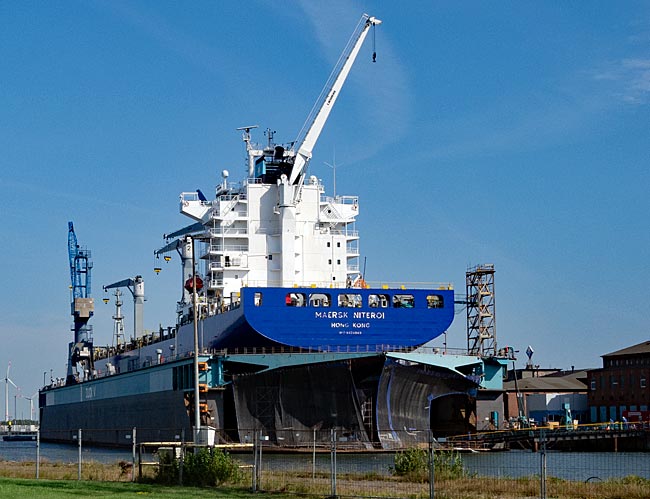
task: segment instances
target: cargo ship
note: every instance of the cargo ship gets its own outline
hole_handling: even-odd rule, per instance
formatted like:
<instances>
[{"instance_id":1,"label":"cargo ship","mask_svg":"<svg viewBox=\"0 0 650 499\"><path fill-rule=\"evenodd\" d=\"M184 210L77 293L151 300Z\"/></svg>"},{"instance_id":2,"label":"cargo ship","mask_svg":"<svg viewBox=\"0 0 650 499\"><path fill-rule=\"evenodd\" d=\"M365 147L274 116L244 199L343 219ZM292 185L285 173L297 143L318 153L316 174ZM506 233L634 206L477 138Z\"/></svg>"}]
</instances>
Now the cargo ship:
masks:
<instances>
[{"instance_id":1,"label":"cargo ship","mask_svg":"<svg viewBox=\"0 0 650 499\"><path fill-rule=\"evenodd\" d=\"M214 429L222 440L247 442L260 429L272 445L289 446L315 438L316 433L336 429L355 446L389 448L405 438L401 432L430 429L433 421L465 431L471 424L472 392L477 388L476 367L481 362L419 355L413 350L447 331L454 317L454 293L451 283L416 285L367 282L360 266L359 234L354 225L361 209L357 196L326 195L322 181L306 172L312 152L368 32L381 22L364 14L296 141L276 144L272 130L266 130L266 144L254 144L251 134L258 126L240 127L247 154L245 179L234 183L225 169L211 199L198 190L180 193L179 211L190 219L189 225L164 235L163 245L153 253L159 258L180 260L180 274L176 324L148 334L143 328L144 279L139 275L104 286L104 290L115 289L115 336L112 346L95 346L90 325L94 304L90 294L90 253L79 248L71 222L69 226L70 267L74 291L75 338L69 345L68 376L43 388L40 393L41 436L44 440L75 441L81 428L85 441L114 445L129 445L133 428L137 428L139 441L166 441L196 438L204 428ZM134 300L134 335L124 341L121 290L127 287Z\"/></svg>"}]
</instances>

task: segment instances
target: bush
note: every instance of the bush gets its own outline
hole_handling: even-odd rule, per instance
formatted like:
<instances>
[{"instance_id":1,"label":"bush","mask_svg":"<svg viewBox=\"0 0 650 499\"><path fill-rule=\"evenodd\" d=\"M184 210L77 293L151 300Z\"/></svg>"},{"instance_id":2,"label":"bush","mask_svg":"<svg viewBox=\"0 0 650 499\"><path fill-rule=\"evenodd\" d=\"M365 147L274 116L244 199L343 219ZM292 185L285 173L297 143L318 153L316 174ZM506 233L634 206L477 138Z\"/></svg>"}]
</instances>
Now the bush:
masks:
<instances>
[{"instance_id":1,"label":"bush","mask_svg":"<svg viewBox=\"0 0 650 499\"><path fill-rule=\"evenodd\" d=\"M173 453L159 453L159 465L156 471L154 481L161 484L168 485L178 485L179 481L180 464L178 460L174 458Z\"/></svg>"},{"instance_id":2,"label":"bush","mask_svg":"<svg viewBox=\"0 0 650 499\"><path fill-rule=\"evenodd\" d=\"M395 454L395 466L391 469L395 475L402 476L413 481L428 481L429 477L429 454L426 449L412 448ZM436 479L443 479L460 478L466 476L466 474L461 456L453 451L447 452L443 451L434 453L434 474Z\"/></svg>"},{"instance_id":3,"label":"bush","mask_svg":"<svg viewBox=\"0 0 650 499\"><path fill-rule=\"evenodd\" d=\"M228 481L237 482L240 478L240 472L237 464L228 453L217 449L200 448L194 453L189 452L185 454L182 472L182 484L192 486L216 486ZM175 485L180 482L180 462L171 454L160 454L159 459L160 464L156 473L155 481L162 484Z\"/></svg>"},{"instance_id":4,"label":"bush","mask_svg":"<svg viewBox=\"0 0 650 499\"><path fill-rule=\"evenodd\" d=\"M202 447L198 452L187 454L184 464L184 473L183 480L184 484L198 486L216 486L227 481L237 481L239 478L239 470L238 466L228 453L217 449L211 450Z\"/></svg>"}]
</instances>

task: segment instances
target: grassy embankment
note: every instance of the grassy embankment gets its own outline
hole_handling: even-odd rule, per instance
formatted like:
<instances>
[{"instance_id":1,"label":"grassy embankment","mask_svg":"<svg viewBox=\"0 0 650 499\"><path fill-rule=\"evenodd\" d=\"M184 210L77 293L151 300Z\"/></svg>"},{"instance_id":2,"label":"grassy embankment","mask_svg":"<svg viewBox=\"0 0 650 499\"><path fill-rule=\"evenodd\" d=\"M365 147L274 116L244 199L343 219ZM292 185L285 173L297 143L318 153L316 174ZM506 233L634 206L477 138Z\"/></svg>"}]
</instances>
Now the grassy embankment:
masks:
<instances>
[{"instance_id":1,"label":"grassy embankment","mask_svg":"<svg viewBox=\"0 0 650 499\"><path fill-rule=\"evenodd\" d=\"M0 481L0 498L23 499L62 499L78 497L133 499L145 496L166 498L179 497L191 499L209 497L217 499L233 498L250 499L261 496L249 492L250 482L249 477L237 484L210 488L167 486L143 483L130 483L131 471L118 463L104 464L93 462L84 463L82 471L82 481L77 481L77 464L43 463L40 469L40 480L35 480L35 463L0 462ZM539 477L511 479L497 478L463 477L436 481L436 499L518 499L539 497ZM551 478L547 481L547 496L559 499L645 499L649 498L650 480L630 477L624 479L599 482L573 482ZM358 476L341 474L337 481L339 495L424 498L428 497L428 484L403 478L371 474ZM276 499L293 499L304 494L325 497L329 495L330 479L326 474L319 474L314 481L310 473L274 472L264 472L262 478L263 490L274 493L264 495Z\"/></svg>"},{"instance_id":2,"label":"grassy embankment","mask_svg":"<svg viewBox=\"0 0 650 499\"><path fill-rule=\"evenodd\" d=\"M197 499L206 499L206 489L187 487L174 487L134 483L57 480L16 479L0 478L0 499L63 499L91 497L95 499L117 498L122 499L139 499L143 497ZM226 488L210 489L209 494L210 499L251 499L254 495L246 490ZM291 496L279 495L273 495L274 499L287 499Z\"/></svg>"}]
</instances>

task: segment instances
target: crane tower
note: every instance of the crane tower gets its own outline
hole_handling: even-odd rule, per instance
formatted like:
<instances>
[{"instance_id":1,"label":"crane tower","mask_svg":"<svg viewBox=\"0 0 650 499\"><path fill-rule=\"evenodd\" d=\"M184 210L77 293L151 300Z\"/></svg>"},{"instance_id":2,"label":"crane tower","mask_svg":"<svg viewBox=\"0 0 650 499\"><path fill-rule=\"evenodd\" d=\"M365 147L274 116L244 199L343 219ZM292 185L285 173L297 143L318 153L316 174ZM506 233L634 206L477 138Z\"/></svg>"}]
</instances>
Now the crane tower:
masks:
<instances>
[{"instance_id":1,"label":"crane tower","mask_svg":"<svg viewBox=\"0 0 650 499\"><path fill-rule=\"evenodd\" d=\"M88 323L94 312L94 300L90 297L91 291L91 276L92 264L90 251L79 246L72 221L68 225L68 248L71 282L71 312L73 320L74 341L69 344L69 357L66 383L71 384L79 381L77 364L81 364L85 378L90 376L93 366L92 349L93 351L92 328Z\"/></svg>"}]
</instances>

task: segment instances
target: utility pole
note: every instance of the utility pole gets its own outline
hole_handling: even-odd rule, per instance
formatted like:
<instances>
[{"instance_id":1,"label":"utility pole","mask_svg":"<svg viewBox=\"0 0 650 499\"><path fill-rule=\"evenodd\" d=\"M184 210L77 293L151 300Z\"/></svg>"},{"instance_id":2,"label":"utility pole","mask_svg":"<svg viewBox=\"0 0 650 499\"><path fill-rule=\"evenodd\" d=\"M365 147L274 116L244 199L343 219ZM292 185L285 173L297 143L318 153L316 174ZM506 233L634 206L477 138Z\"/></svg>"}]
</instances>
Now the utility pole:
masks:
<instances>
[{"instance_id":1,"label":"utility pole","mask_svg":"<svg viewBox=\"0 0 650 499\"><path fill-rule=\"evenodd\" d=\"M192 236L188 236L187 242L191 244L192 265L193 275L192 295L193 309L193 325L194 347L194 360L193 364L194 376L194 424L195 428L194 433L194 443L198 445L200 428L200 412L199 389L199 377L198 356L199 352L198 343L198 309L196 270L194 240Z\"/></svg>"}]
</instances>

